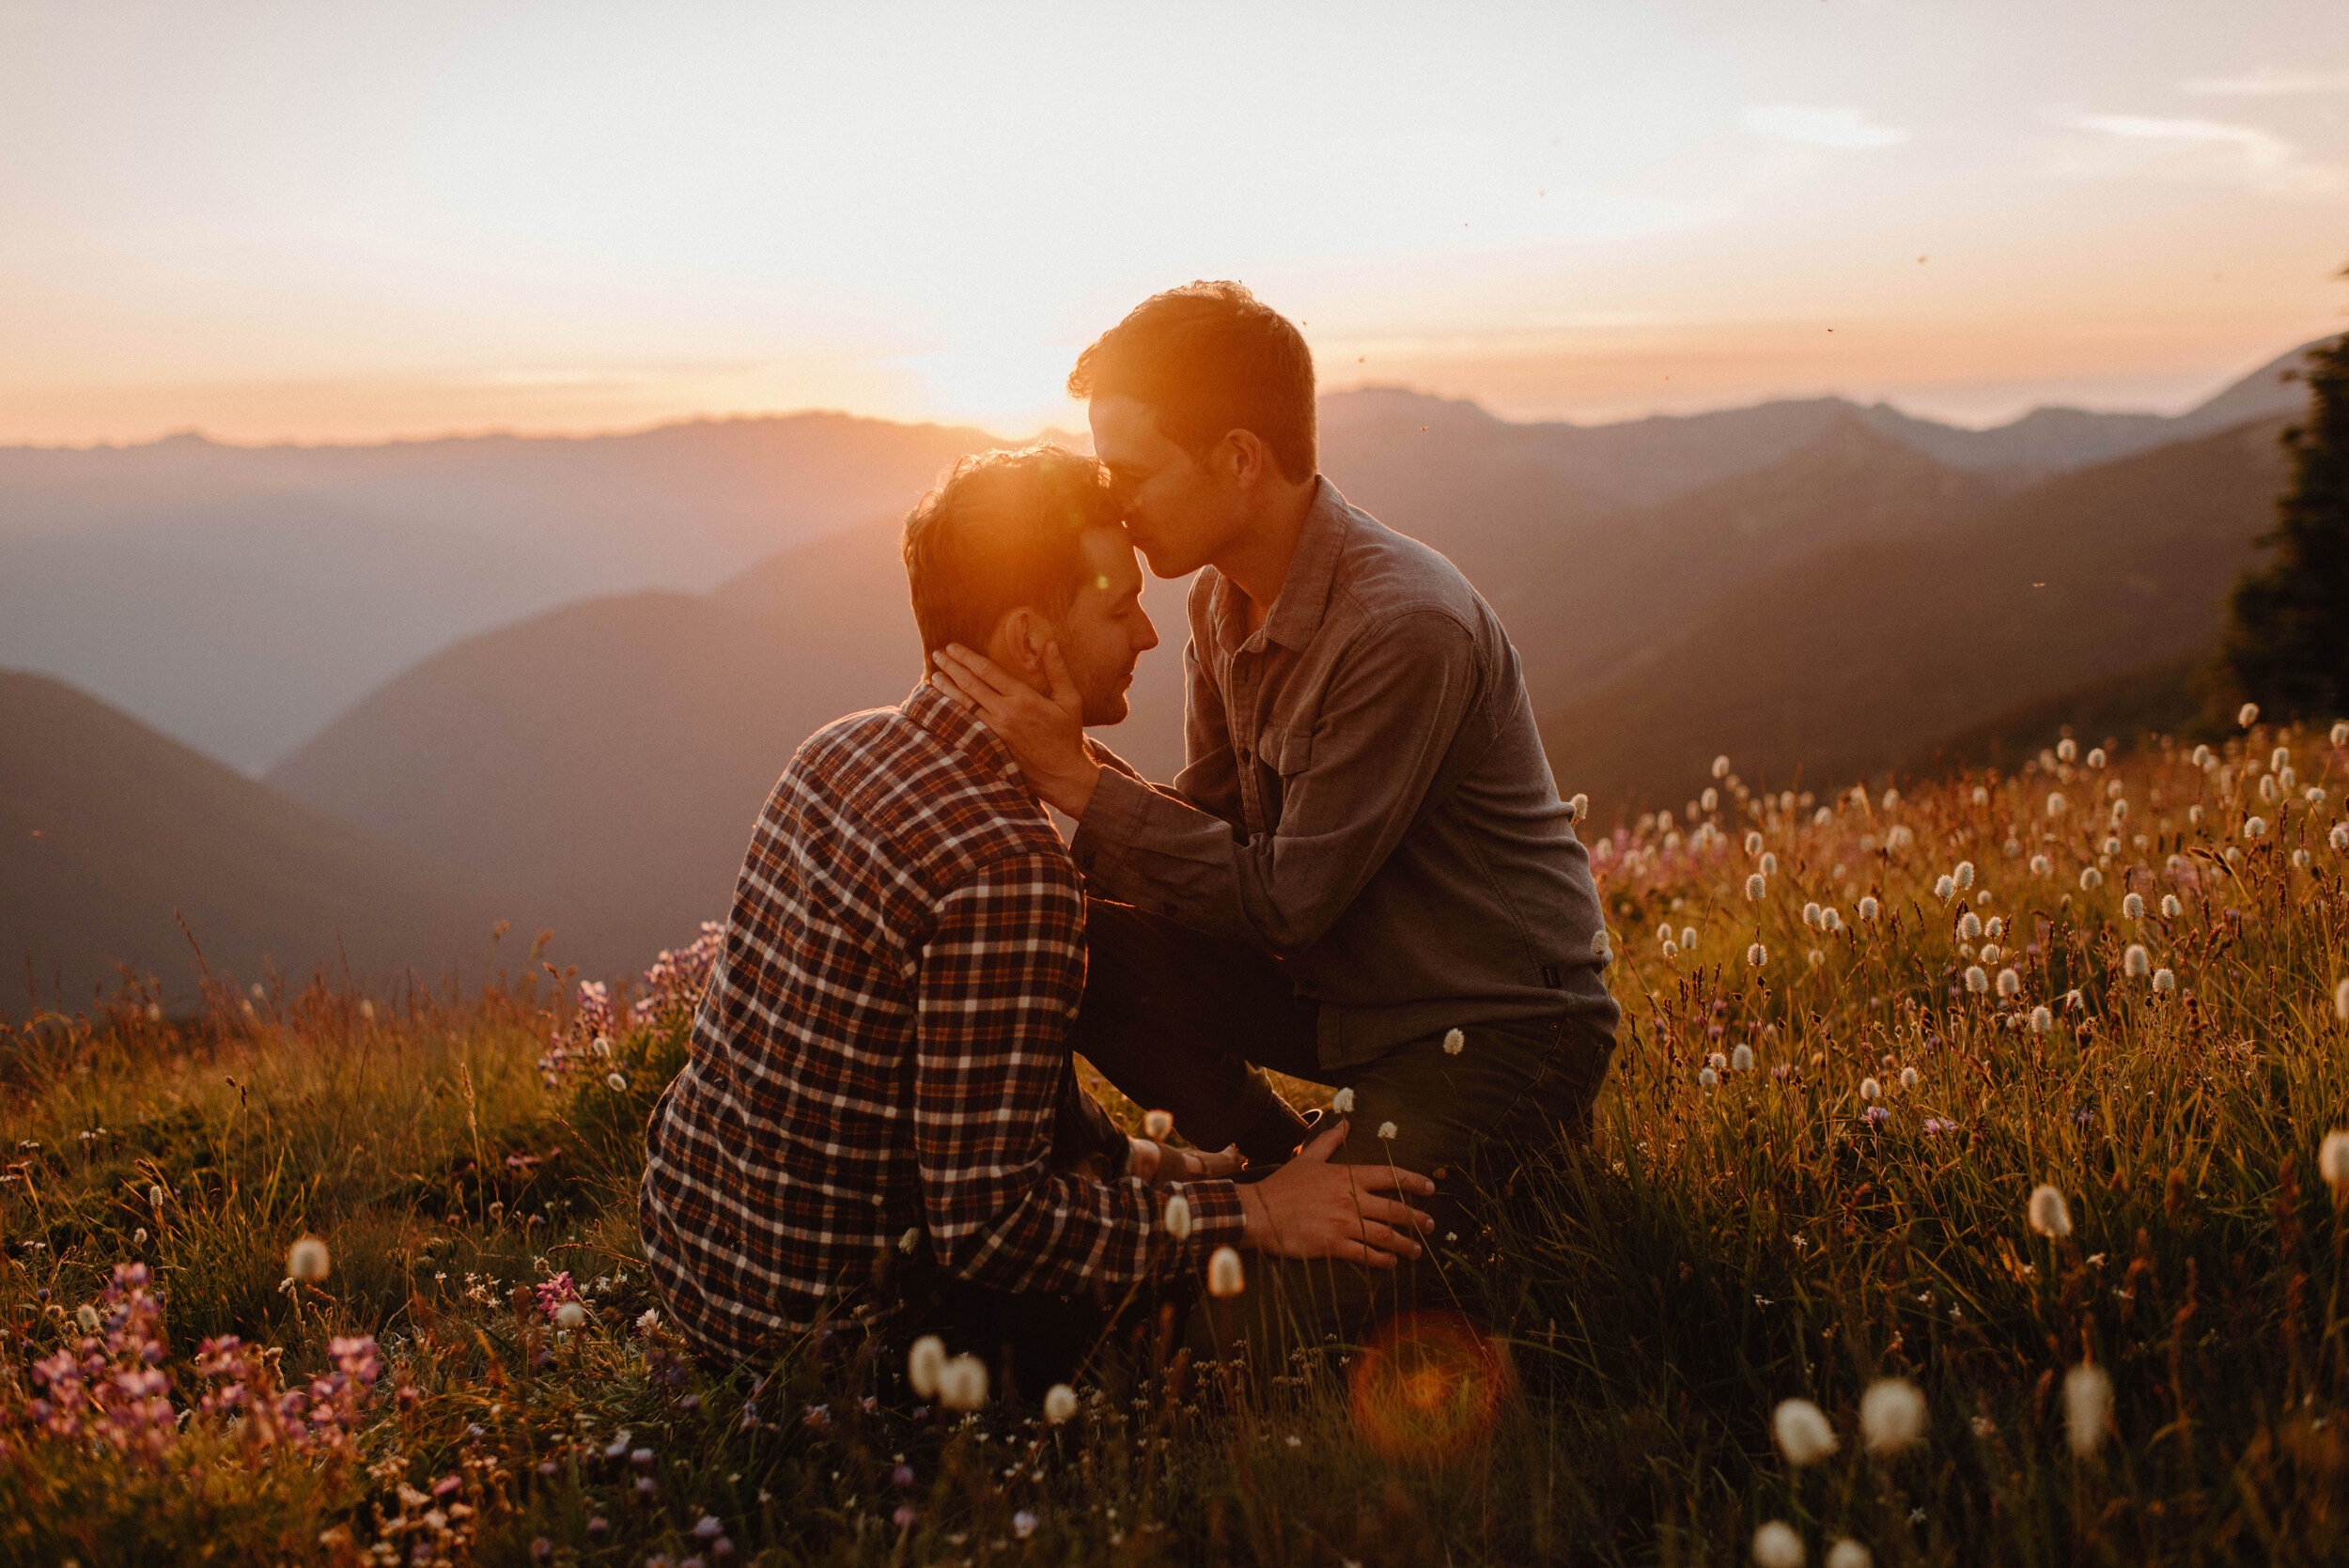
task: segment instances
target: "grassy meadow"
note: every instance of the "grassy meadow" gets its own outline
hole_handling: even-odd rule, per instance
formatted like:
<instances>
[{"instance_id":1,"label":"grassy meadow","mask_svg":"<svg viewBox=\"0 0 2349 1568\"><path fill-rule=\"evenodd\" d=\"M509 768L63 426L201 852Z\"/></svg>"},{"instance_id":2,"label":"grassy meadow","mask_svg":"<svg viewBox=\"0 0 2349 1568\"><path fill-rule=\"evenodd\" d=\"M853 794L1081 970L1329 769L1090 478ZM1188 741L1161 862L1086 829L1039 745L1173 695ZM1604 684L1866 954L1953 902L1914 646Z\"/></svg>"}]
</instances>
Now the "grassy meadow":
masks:
<instances>
[{"instance_id":1,"label":"grassy meadow","mask_svg":"<svg viewBox=\"0 0 2349 1568\"><path fill-rule=\"evenodd\" d=\"M2319 1153L2349 1113L2349 733L2252 727L2213 753L2156 739L2120 755L2047 753L2017 773L1810 796L1750 793L1722 763L1685 810L1593 837L1627 1018L1591 1152L1499 1150L1484 1174L1483 1228L1443 1250L1444 1277L1465 1315L1272 1367L1166 1365L1083 1390L1066 1423L998 1402L961 1416L876 1398L871 1363L837 1335L772 1365L714 1373L684 1354L644 1275L632 1215L642 1119L678 1062L696 974L689 955L608 1001L544 970L479 986L364 997L336 983L221 978L201 1016L163 1017L134 990L83 1016L37 1015L0 1034L0 1563L448 1563L1704 1562L2049 1563L2323 1562L2349 1555L2349 1151Z\"/></svg>"}]
</instances>

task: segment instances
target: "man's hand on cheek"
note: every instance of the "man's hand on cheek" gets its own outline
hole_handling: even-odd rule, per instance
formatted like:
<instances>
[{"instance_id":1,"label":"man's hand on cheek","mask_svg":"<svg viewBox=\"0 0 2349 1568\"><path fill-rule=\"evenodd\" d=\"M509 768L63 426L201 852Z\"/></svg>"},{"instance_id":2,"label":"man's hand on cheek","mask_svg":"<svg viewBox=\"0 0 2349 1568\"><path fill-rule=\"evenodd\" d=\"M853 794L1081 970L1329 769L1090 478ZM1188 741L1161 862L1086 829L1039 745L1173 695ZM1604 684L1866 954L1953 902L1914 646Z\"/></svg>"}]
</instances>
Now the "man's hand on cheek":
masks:
<instances>
[{"instance_id":1,"label":"man's hand on cheek","mask_svg":"<svg viewBox=\"0 0 2349 1568\"><path fill-rule=\"evenodd\" d=\"M976 651L954 644L937 652L934 680L975 712L1012 753L1039 799L1072 817L1081 817L1101 771L1083 745L1083 700L1055 643L1045 649L1044 665L1050 691L1039 692Z\"/></svg>"}]
</instances>

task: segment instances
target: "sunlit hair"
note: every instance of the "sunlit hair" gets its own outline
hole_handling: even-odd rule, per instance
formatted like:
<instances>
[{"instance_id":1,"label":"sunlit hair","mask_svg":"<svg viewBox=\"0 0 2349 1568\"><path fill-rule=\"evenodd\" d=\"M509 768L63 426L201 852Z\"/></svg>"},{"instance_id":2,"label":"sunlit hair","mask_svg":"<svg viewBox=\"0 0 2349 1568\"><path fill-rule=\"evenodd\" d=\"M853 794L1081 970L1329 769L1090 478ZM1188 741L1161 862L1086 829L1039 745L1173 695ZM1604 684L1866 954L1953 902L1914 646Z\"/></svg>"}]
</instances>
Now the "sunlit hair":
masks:
<instances>
[{"instance_id":1,"label":"sunlit hair","mask_svg":"<svg viewBox=\"0 0 2349 1568\"><path fill-rule=\"evenodd\" d=\"M1265 443L1284 477L1296 484L1312 479L1317 469L1315 379L1311 351L1297 328L1238 283L1200 281L1146 299L1081 354L1066 385L1074 399L1126 396L1151 409L1159 430L1195 458L1203 457L1234 429L1247 428Z\"/></svg>"},{"instance_id":2,"label":"sunlit hair","mask_svg":"<svg viewBox=\"0 0 2349 1568\"><path fill-rule=\"evenodd\" d=\"M1094 459L1048 444L1019 450L995 450L962 458L908 516L901 541L912 606L929 669L938 651L952 643L981 650L1003 615L1017 608L1030 607L1056 621L1066 616L1088 567L1079 539L1090 529L1118 526L1121 514Z\"/></svg>"}]
</instances>

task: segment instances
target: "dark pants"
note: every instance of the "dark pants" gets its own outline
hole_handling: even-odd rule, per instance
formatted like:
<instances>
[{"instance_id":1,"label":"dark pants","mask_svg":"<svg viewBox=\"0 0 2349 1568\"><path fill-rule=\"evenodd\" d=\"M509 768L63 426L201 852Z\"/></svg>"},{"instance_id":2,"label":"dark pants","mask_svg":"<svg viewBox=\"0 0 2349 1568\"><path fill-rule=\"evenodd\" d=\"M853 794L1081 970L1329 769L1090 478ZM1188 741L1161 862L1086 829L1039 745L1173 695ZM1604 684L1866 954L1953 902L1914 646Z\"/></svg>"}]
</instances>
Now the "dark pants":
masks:
<instances>
[{"instance_id":1,"label":"dark pants","mask_svg":"<svg viewBox=\"0 0 2349 1568\"><path fill-rule=\"evenodd\" d=\"M1404 1044L1374 1062L1332 1072L1318 1065L1313 1001L1298 997L1278 962L1256 949L1212 939L1125 905L1087 901L1088 982L1070 1045L1140 1106L1167 1110L1188 1141L1211 1150L1236 1142L1253 1161L1283 1159L1305 1133L1304 1123L1266 1079L1263 1068L1353 1090L1349 1134L1338 1162L1405 1169L1438 1178L1438 1196L1417 1203L1438 1219L1424 1259L1389 1270L1250 1255L1248 1289L1235 1301L1204 1304L1192 1320L1193 1347L1224 1349L1245 1339L1264 1350L1357 1335L1400 1306L1441 1304L1456 1295L1448 1278L1470 1234L1461 1190L1471 1156L1507 1161L1563 1143L1588 1142L1592 1106L1615 1045L1610 1030L1584 1017L1567 1016L1469 1027L1459 1054L1444 1051L1441 1033Z\"/></svg>"}]
</instances>

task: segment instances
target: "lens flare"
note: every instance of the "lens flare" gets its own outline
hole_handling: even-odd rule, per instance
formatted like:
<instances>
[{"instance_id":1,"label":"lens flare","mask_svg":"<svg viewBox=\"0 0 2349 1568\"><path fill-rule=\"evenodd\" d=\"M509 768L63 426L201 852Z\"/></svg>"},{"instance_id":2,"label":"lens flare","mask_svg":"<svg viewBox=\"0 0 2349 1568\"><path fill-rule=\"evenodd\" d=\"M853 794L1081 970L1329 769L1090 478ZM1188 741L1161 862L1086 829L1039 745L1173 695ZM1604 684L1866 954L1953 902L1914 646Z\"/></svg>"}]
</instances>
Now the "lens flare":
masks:
<instances>
[{"instance_id":1,"label":"lens flare","mask_svg":"<svg viewBox=\"0 0 2349 1568\"><path fill-rule=\"evenodd\" d=\"M1426 1461L1445 1460L1482 1444L1490 1433L1513 1379L1506 1354L1458 1313L1430 1310L1407 1312L1382 1325L1353 1366L1350 1386L1351 1411L1358 1432L1372 1448L1390 1457Z\"/></svg>"}]
</instances>

